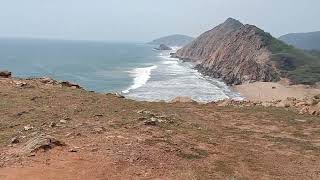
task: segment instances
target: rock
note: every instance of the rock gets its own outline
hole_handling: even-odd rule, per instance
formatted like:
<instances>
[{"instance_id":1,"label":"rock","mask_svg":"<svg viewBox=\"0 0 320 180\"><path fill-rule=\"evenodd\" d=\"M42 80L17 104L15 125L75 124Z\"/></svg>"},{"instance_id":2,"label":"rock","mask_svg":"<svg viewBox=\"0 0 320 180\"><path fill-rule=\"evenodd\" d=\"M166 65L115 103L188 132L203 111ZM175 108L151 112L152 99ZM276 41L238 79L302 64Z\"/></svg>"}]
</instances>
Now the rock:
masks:
<instances>
[{"instance_id":1,"label":"rock","mask_svg":"<svg viewBox=\"0 0 320 180\"><path fill-rule=\"evenodd\" d=\"M124 96L119 93L115 93L114 95L118 98L125 98L125 96Z\"/></svg>"},{"instance_id":2,"label":"rock","mask_svg":"<svg viewBox=\"0 0 320 180\"><path fill-rule=\"evenodd\" d=\"M73 148L68 151L70 152L78 152L80 148L81 147L73 147Z\"/></svg>"},{"instance_id":3,"label":"rock","mask_svg":"<svg viewBox=\"0 0 320 180\"><path fill-rule=\"evenodd\" d=\"M299 114L302 114L300 115L305 114L309 112L309 107L304 107L299 110Z\"/></svg>"},{"instance_id":4,"label":"rock","mask_svg":"<svg viewBox=\"0 0 320 180\"><path fill-rule=\"evenodd\" d=\"M193 103L197 101L195 101L189 97L177 97L173 99L169 102L172 103Z\"/></svg>"},{"instance_id":5,"label":"rock","mask_svg":"<svg viewBox=\"0 0 320 180\"><path fill-rule=\"evenodd\" d=\"M144 124L150 126L156 126L158 121L156 120L158 119L152 118L150 119L145 121Z\"/></svg>"},{"instance_id":6,"label":"rock","mask_svg":"<svg viewBox=\"0 0 320 180\"><path fill-rule=\"evenodd\" d=\"M308 99L305 101L307 105L312 106L313 106L319 103L319 100L317 99L311 98L309 99Z\"/></svg>"},{"instance_id":7,"label":"rock","mask_svg":"<svg viewBox=\"0 0 320 180\"><path fill-rule=\"evenodd\" d=\"M312 98L319 100L320 100L320 94L316 95Z\"/></svg>"},{"instance_id":8,"label":"rock","mask_svg":"<svg viewBox=\"0 0 320 180\"><path fill-rule=\"evenodd\" d=\"M99 134L103 133L106 129L103 127L94 127L93 129L93 133Z\"/></svg>"},{"instance_id":9,"label":"rock","mask_svg":"<svg viewBox=\"0 0 320 180\"><path fill-rule=\"evenodd\" d=\"M99 148L91 148L90 150L91 152L95 152L99 151Z\"/></svg>"},{"instance_id":10,"label":"rock","mask_svg":"<svg viewBox=\"0 0 320 180\"><path fill-rule=\"evenodd\" d=\"M139 114L150 115L154 116L153 115L155 114L150 111L144 110L140 110L136 112Z\"/></svg>"},{"instance_id":11,"label":"rock","mask_svg":"<svg viewBox=\"0 0 320 180\"><path fill-rule=\"evenodd\" d=\"M173 49L164 44L160 44L158 48L154 48L157 50L161 50L159 51L166 50L171 50Z\"/></svg>"},{"instance_id":12,"label":"rock","mask_svg":"<svg viewBox=\"0 0 320 180\"><path fill-rule=\"evenodd\" d=\"M46 84L54 84L56 81L48 77L44 77L40 79L40 82Z\"/></svg>"},{"instance_id":13,"label":"rock","mask_svg":"<svg viewBox=\"0 0 320 180\"><path fill-rule=\"evenodd\" d=\"M15 81L13 82L17 85L15 86L22 87L27 85L27 83L26 82L20 81Z\"/></svg>"},{"instance_id":14,"label":"rock","mask_svg":"<svg viewBox=\"0 0 320 180\"><path fill-rule=\"evenodd\" d=\"M66 87L70 87L76 89L82 89L82 87L80 85L66 81L62 81L57 84L60 84L62 86Z\"/></svg>"},{"instance_id":15,"label":"rock","mask_svg":"<svg viewBox=\"0 0 320 180\"><path fill-rule=\"evenodd\" d=\"M26 125L25 127L24 125L24 130L27 131L32 130L34 127L30 125Z\"/></svg>"},{"instance_id":16,"label":"rock","mask_svg":"<svg viewBox=\"0 0 320 180\"><path fill-rule=\"evenodd\" d=\"M273 106L273 103L271 102L263 102L262 101L261 106L265 107L269 107Z\"/></svg>"},{"instance_id":17,"label":"rock","mask_svg":"<svg viewBox=\"0 0 320 180\"><path fill-rule=\"evenodd\" d=\"M301 107L309 105L305 102L303 101L301 102L299 102L295 104L295 107Z\"/></svg>"},{"instance_id":18,"label":"rock","mask_svg":"<svg viewBox=\"0 0 320 180\"><path fill-rule=\"evenodd\" d=\"M58 121L63 124L66 124L67 122L67 121L63 119L63 120Z\"/></svg>"},{"instance_id":19,"label":"rock","mask_svg":"<svg viewBox=\"0 0 320 180\"><path fill-rule=\"evenodd\" d=\"M54 122L51 122L49 125L50 128L53 128L57 126L58 125Z\"/></svg>"},{"instance_id":20,"label":"rock","mask_svg":"<svg viewBox=\"0 0 320 180\"><path fill-rule=\"evenodd\" d=\"M14 137L10 140L10 144L16 144L20 142L19 137Z\"/></svg>"},{"instance_id":21,"label":"rock","mask_svg":"<svg viewBox=\"0 0 320 180\"><path fill-rule=\"evenodd\" d=\"M0 71L0 77L3 78L10 78L12 74L11 72L7 71Z\"/></svg>"},{"instance_id":22,"label":"rock","mask_svg":"<svg viewBox=\"0 0 320 180\"><path fill-rule=\"evenodd\" d=\"M225 100L217 102L217 103L219 107L223 107L232 105L232 100L228 99L226 100Z\"/></svg>"},{"instance_id":23,"label":"rock","mask_svg":"<svg viewBox=\"0 0 320 180\"><path fill-rule=\"evenodd\" d=\"M294 98L288 98L285 100L283 100L279 102L274 106L278 107L282 107L286 108L293 107L296 105L296 99Z\"/></svg>"},{"instance_id":24,"label":"rock","mask_svg":"<svg viewBox=\"0 0 320 180\"><path fill-rule=\"evenodd\" d=\"M45 135L39 135L31 139L27 142L25 144L22 149L22 152L25 153L30 153L35 152L41 149L46 150L52 149L53 148L57 146L64 146L65 144L65 143L51 136Z\"/></svg>"},{"instance_id":25,"label":"rock","mask_svg":"<svg viewBox=\"0 0 320 180\"><path fill-rule=\"evenodd\" d=\"M92 117L103 117L103 115L101 114L96 114Z\"/></svg>"}]
</instances>

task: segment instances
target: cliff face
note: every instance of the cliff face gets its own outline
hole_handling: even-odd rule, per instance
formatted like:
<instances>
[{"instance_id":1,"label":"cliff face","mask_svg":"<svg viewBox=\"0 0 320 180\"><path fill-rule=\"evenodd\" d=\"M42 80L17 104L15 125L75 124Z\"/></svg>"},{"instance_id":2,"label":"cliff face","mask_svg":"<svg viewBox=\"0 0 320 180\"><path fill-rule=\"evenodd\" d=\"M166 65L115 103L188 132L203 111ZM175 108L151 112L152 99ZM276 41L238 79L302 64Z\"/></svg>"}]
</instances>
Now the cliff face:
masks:
<instances>
[{"instance_id":1,"label":"cliff face","mask_svg":"<svg viewBox=\"0 0 320 180\"><path fill-rule=\"evenodd\" d=\"M244 25L236 20L229 18L227 21L211 30L206 32L194 41L178 51L175 56L186 61L191 61L197 64L196 67L200 72L211 77L223 79L226 83L231 85L236 84L240 84L248 82L263 81L275 81L280 78L280 74L276 67L276 64L271 59L272 52L268 48L267 39L272 38L269 34L265 33L257 27L250 25Z\"/></svg>"}]
</instances>

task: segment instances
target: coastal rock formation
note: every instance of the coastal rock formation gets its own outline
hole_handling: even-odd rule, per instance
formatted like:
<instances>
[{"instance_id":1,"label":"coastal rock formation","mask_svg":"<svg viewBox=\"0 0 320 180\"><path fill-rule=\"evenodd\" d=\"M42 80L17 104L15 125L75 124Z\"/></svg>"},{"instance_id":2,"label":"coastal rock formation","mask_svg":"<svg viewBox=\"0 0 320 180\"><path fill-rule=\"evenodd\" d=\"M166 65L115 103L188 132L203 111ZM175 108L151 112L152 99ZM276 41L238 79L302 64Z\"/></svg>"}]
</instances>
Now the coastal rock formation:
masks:
<instances>
[{"instance_id":1,"label":"coastal rock formation","mask_svg":"<svg viewBox=\"0 0 320 180\"><path fill-rule=\"evenodd\" d=\"M172 35L160 38L152 41L147 44L157 45L164 44L167 46L174 47L182 47L186 45L192 41L194 40L194 38L189 36L176 34L177 35Z\"/></svg>"},{"instance_id":2,"label":"coastal rock formation","mask_svg":"<svg viewBox=\"0 0 320 180\"><path fill-rule=\"evenodd\" d=\"M213 29L206 32L185 47L179 50L172 56L186 61L190 61L196 64L195 68L205 75L221 79L230 85L235 85L259 81L266 82L278 81L282 77L288 77L293 79L293 82L300 83L313 83L319 81L320 77L318 72L303 68L299 69L309 63L317 61L317 67L320 63L320 59L310 58L302 52L274 38L268 33L252 25L245 25L234 19L230 18ZM315 72L310 76L315 78L311 80L306 78L300 78L302 73L303 75L307 72Z\"/></svg>"},{"instance_id":3,"label":"coastal rock formation","mask_svg":"<svg viewBox=\"0 0 320 180\"><path fill-rule=\"evenodd\" d=\"M171 50L173 49L164 44L160 44L158 48L154 48L157 50L162 51L167 50Z\"/></svg>"},{"instance_id":4,"label":"coastal rock formation","mask_svg":"<svg viewBox=\"0 0 320 180\"><path fill-rule=\"evenodd\" d=\"M7 71L0 71L0 77L5 78L10 78L12 74L11 72Z\"/></svg>"}]
</instances>

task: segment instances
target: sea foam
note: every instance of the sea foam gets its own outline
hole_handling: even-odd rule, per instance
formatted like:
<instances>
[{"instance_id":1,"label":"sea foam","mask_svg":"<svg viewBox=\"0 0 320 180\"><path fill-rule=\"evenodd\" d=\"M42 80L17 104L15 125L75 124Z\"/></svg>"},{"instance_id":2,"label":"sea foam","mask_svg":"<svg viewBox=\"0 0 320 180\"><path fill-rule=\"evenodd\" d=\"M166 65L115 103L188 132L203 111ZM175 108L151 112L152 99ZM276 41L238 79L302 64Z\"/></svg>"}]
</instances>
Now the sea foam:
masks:
<instances>
[{"instance_id":1,"label":"sea foam","mask_svg":"<svg viewBox=\"0 0 320 180\"><path fill-rule=\"evenodd\" d=\"M138 68L134 69L131 71L129 71L130 76L135 78L133 80L133 85L132 85L127 89L121 92L124 93L129 93L131 89L132 90L136 89L140 87L141 87L147 83L151 76L152 69L153 70L157 68L157 66L155 65L152 66L143 68Z\"/></svg>"}]
</instances>

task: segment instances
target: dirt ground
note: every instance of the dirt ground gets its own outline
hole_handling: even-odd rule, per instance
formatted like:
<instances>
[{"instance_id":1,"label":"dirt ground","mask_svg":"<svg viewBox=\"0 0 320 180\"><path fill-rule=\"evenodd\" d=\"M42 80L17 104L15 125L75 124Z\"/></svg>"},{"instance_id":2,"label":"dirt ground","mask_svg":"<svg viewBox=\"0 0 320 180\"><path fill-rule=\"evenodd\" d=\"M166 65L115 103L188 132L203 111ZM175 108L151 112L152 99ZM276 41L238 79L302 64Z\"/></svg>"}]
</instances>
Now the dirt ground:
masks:
<instances>
[{"instance_id":1,"label":"dirt ground","mask_svg":"<svg viewBox=\"0 0 320 180\"><path fill-rule=\"evenodd\" d=\"M195 103L176 103L172 104L162 103L139 102L125 99L111 94L99 94L83 90L42 83L37 80L19 80L27 83L22 86L11 79L0 79L0 180L15 179L37 180L48 179L74 180L105 179L258 179L320 179L320 118L313 116L299 115L295 112L287 109L268 107L219 107L214 103L203 105ZM26 154L19 153L27 141L38 134L48 134L64 142L66 146L61 146ZM14 144L10 143L13 137L19 137L19 143Z\"/></svg>"}]
</instances>

